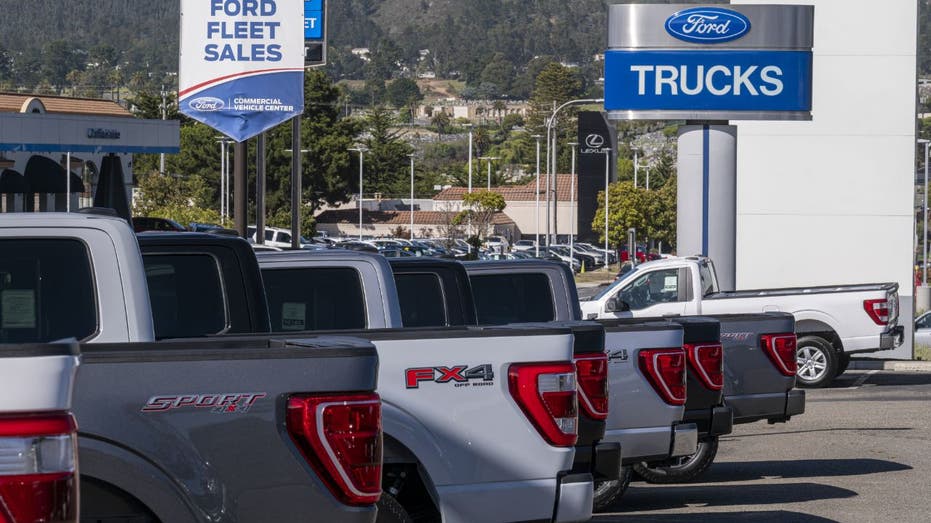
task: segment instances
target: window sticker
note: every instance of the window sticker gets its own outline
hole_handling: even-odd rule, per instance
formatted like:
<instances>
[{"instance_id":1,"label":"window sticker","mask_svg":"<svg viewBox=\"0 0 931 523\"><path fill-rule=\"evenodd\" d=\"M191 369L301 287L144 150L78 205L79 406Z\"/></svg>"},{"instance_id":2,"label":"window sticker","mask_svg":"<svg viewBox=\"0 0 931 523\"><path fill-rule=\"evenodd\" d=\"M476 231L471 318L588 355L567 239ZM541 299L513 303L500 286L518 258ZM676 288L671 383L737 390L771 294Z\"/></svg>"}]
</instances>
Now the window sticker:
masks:
<instances>
[{"instance_id":1,"label":"window sticker","mask_svg":"<svg viewBox=\"0 0 931 523\"><path fill-rule=\"evenodd\" d=\"M302 303L290 303L286 302L282 304L282 329L289 331L300 331L305 330L306 304Z\"/></svg>"},{"instance_id":2,"label":"window sticker","mask_svg":"<svg viewBox=\"0 0 931 523\"><path fill-rule=\"evenodd\" d=\"M7 289L0 292L0 328L7 329L32 329L36 327L36 302L35 291L30 289Z\"/></svg>"},{"instance_id":3,"label":"window sticker","mask_svg":"<svg viewBox=\"0 0 931 523\"><path fill-rule=\"evenodd\" d=\"M663 292L677 292L677 282L678 276L666 276L664 279L664 285Z\"/></svg>"}]
</instances>

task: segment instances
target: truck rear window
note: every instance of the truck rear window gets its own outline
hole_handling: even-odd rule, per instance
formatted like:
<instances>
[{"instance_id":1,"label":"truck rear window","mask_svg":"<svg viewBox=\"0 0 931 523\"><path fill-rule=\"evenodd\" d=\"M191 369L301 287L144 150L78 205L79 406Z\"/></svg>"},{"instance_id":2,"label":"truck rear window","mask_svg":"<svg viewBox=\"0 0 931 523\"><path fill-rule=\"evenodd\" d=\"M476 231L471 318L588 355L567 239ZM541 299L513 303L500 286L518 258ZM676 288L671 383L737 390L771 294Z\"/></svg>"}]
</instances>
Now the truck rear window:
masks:
<instances>
[{"instance_id":1,"label":"truck rear window","mask_svg":"<svg viewBox=\"0 0 931 523\"><path fill-rule=\"evenodd\" d=\"M542 274L509 273L497 275L471 275L470 277L479 325L496 325L527 322L543 322L555 320L554 301L548 277Z\"/></svg>"},{"instance_id":2,"label":"truck rear window","mask_svg":"<svg viewBox=\"0 0 931 523\"><path fill-rule=\"evenodd\" d=\"M228 318L219 266L216 258L208 254L147 254L143 257L150 297L156 337L160 339L195 337L222 333L228 326Z\"/></svg>"},{"instance_id":3,"label":"truck rear window","mask_svg":"<svg viewBox=\"0 0 931 523\"><path fill-rule=\"evenodd\" d=\"M67 239L0 240L0 343L23 343L46 342L73 337L80 341L97 332L98 315L89 255L86 246L80 241Z\"/></svg>"},{"instance_id":4,"label":"truck rear window","mask_svg":"<svg viewBox=\"0 0 931 523\"><path fill-rule=\"evenodd\" d=\"M361 329L366 327L366 311L361 277L355 268L299 268L295 269L264 269L262 273L269 307L273 332Z\"/></svg>"},{"instance_id":5,"label":"truck rear window","mask_svg":"<svg viewBox=\"0 0 931 523\"><path fill-rule=\"evenodd\" d=\"M428 273L395 273L395 279L402 316L402 324L406 327L441 327L447 325L446 302L441 281L436 274Z\"/></svg>"}]
</instances>

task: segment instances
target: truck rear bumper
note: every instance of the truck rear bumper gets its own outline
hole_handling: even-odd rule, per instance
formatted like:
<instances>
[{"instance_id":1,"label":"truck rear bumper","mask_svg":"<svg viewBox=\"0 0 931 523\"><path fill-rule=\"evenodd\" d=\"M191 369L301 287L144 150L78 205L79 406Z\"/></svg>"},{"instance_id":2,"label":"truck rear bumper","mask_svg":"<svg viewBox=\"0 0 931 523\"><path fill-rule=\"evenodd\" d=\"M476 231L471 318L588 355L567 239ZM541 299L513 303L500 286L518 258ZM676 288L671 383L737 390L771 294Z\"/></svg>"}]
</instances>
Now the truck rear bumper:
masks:
<instances>
[{"instance_id":1,"label":"truck rear bumper","mask_svg":"<svg viewBox=\"0 0 931 523\"><path fill-rule=\"evenodd\" d=\"M878 348L876 345L876 340L875 336L852 338L846 338L842 340L845 354L854 354L876 352L888 350L892 350L900 346L904 341L904 326L897 325L880 334L879 339Z\"/></svg>"},{"instance_id":2,"label":"truck rear bumper","mask_svg":"<svg viewBox=\"0 0 931 523\"><path fill-rule=\"evenodd\" d=\"M443 523L505 522L522 521L568 522L587 521L592 517L593 499L592 474L565 474L557 478L509 482L496 482L437 486L437 493L440 500Z\"/></svg>"},{"instance_id":3,"label":"truck rear bumper","mask_svg":"<svg viewBox=\"0 0 931 523\"><path fill-rule=\"evenodd\" d=\"M575 447L575 456L571 473L591 473L597 480L614 480L619 479L620 475L621 458L622 452L621 444L615 441L603 440L597 443L588 445L579 445Z\"/></svg>"},{"instance_id":4,"label":"truck rear bumper","mask_svg":"<svg viewBox=\"0 0 931 523\"><path fill-rule=\"evenodd\" d=\"M665 459L671 456L687 455L692 454L696 451L698 429L696 425L691 423L686 423L669 426L608 430L603 441L620 442L621 448L622 464L627 465L644 461L652 461Z\"/></svg>"},{"instance_id":5,"label":"truck rear bumper","mask_svg":"<svg viewBox=\"0 0 931 523\"><path fill-rule=\"evenodd\" d=\"M805 391L797 389L793 389L787 392L730 396L725 397L726 404L733 408L734 416L733 424L746 424L764 419L774 422L787 421L790 416L801 414L805 412Z\"/></svg>"},{"instance_id":6,"label":"truck rear bumper","mask_svg":"<svg viewBox=\"0 0 931 523\"><path fill-rule=\"evenodd\" d=\"M720 405L714 407L703 409L686 411L683 420L687 422L695 423L698 427L699 435L699 439L729 434L732 432L733 420L734 414L731 405Z\"/></svg>"}]
</instances>

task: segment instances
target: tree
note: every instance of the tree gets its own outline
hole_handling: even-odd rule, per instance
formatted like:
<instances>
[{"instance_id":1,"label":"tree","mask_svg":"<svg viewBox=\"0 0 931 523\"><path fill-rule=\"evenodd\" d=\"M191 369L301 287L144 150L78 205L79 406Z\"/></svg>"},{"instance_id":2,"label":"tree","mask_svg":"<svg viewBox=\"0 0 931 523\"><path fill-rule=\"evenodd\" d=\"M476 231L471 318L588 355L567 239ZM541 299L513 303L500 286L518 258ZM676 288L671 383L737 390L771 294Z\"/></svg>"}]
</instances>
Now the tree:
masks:
<instances>
[{"instance_id":1,"label":"tree","mask_svg":"<svg viewBox=\"0 0 931 523\"><path fill-rule=\"evenodd\" d=\"M608 213L608 242L612 245L619 245L626 241L628 229L632 227L637 229L639 236L646 240L662 241L673 247L675 243L677 194L675 177L673 175L661 189L648 191L643 188L635 188L632 182L626 181L611 184L609 188L610 206ZM604 191L598 195L598 207L591 229L597 231L601 242L604 242L605 211L604 202Z\"/></svg>"},{"instance_id":2,"label":"tree","mask_svg":"<svg viewBox=\"0 0 931 523\"><path fill-rule=\"evenodd\" d=\"M400 109L405 108L423 99L424 97L416 82L408 78L401 78L391 82L387 88L386 95L389 102L396 108Z\"/></svg>"},{"instance_id":3,"label":"tree","mask_svg":"<svg viewBox=\"0 0 931 523\"><path fill-rule=\"evenodd\" d=\"M405 194L408 183L409 162L407 155L413 152L413 148L402 140L399 133L394 127L397 122L389 110L382 106L377 106L371 110L363 125L368 134L368 138L364 140L364 144L368 151L365 157L365 185L367 192L377 192L387 196Z\"/></svg>"},{"instance_id":4,"label":"tree","mask_svg":"<svg viewBox=\"0 0 931 523\"><path fill-rule=\"evenodd\" d=\"M190 222L213 223L220 223L219 213L211 206L212 192L203 178L196 176L187 177L163 176L153 172L139 176L138 190L140 194L134 200L133 215L172 219L186 226Z\"/></svg>"},{"instance_id":5,"label":"tree","mask_svg":"<svg viewBox=\"0 0 931 523\"><path fill-rule=\"evenodd\" d=\"M465 212L471 220L473 225L476 229L477 235L482 238L486 237L493 222L495 215L503 210L506 206L505 200L501 194L492 191L482 190L471 192L463 196L463 204L466 208Z\"/></svg>"},{"instance_id":6,"label":"tree","mask_svg":"<svg viewBox=\"0 0 931 523\"><path fill-rule=\"evenodd\" d=\"M75 58L75 50L71 43L64 40L55 40L47 44L43 51L43 59L42 68L43 78L58 89L59 95L66 83L68 73L73 69L82 69L81 64Z\"/></svg>"},{"instance_id":7,"label":"tree","mask_svg":"<svg viewBox=\"0 0 931 523\"><path fill-rule=\"evenodd\" d=\"M550 116L554 108L566 102L576 98L580 95L582 84L578 77L569 69L555 62L552 62L545 66L538 76L530 100L530 110L527 123L535 134L542 134L545 129L545 122ZM564 124L572 119L561 113L560 122Z\"/></svg>"},{"instance_id":8,"label":"tree","mask_svg":"<svg viewBox=\"0 0 931 523\"><path fill-rule=\"evenodd\" d=\"M514 80L514 66L512 62L508 60L505 54L497 51L482 71L480 78L480 82L484 84L494 84L500 92L505 93L509 91Z\"/></svg>"},{"instance_id":9,"label":"tree","mask_svg":"<svg viewBox=\"0 0 931 523\"><path fill-rule=\"evenodd\" d=\"M444 110L435 111L431 119L431 124L435 129L438 134L445 134L449 131L451 122L448 114Z\"/></svg>"}]
</instances>

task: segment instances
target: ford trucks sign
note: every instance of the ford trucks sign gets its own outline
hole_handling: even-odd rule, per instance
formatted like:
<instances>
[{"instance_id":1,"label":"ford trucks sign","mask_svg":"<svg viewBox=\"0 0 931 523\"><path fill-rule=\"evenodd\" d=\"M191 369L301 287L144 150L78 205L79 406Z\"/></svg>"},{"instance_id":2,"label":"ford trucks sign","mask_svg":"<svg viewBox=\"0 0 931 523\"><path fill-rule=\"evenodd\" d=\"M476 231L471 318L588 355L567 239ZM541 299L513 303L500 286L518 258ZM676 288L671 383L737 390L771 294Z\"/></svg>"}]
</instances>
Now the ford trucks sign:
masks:
<instances>
[{"instance_id":1,"label":"ford trucks sign","mask_svg":"<svg viewBox=\"0 0 931 523\"><path fill-rule=\"evenodd\" d=\"M740 13L726 9L710 7L701 7L699 8L687 9L676 13L667 19L665 26L667 32L675 38L691 43L710 44L727 42L740 38L750 30L751 25L749 19Z\"/></svg>"},{"instance_id":2,"label":"ford trucks sign","mask_svg":"<svg viewBox=\"0 0 931 523\"><path fill-rule=\"evenodd\" d=\"M605 54L605 109L611 119L703 120L811 120L812 84L813 7L793 5L731 5L727 8L642 4L630 5L614 4L609 6L609 47Z\"/></svg>"}]
</instances>

